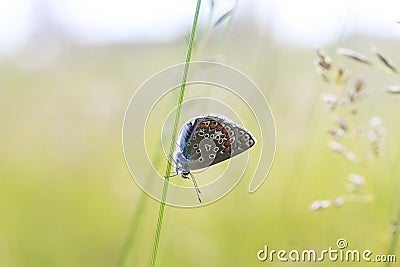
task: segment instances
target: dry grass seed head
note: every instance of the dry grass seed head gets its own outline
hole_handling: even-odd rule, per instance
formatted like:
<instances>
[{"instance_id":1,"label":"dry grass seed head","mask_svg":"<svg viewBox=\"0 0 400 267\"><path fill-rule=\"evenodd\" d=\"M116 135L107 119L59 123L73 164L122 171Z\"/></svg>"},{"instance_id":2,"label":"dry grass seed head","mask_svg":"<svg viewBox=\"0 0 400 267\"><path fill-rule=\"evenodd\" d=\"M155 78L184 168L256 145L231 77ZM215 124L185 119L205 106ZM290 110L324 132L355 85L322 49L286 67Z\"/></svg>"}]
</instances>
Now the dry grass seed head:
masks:
<instances>
[{"instance_id":1,"label":"dry grass seed head","mask_svg":"<svg viewBox=\"0 0 400 267\"><path fill-rule=\"evenodd\" d=\"M337 53L345 56L351 59L364 64L370 65L372 61L369 58L362 54L346 48L342 48L338 47L336 51Z\"/></svg>"}]
</instances>

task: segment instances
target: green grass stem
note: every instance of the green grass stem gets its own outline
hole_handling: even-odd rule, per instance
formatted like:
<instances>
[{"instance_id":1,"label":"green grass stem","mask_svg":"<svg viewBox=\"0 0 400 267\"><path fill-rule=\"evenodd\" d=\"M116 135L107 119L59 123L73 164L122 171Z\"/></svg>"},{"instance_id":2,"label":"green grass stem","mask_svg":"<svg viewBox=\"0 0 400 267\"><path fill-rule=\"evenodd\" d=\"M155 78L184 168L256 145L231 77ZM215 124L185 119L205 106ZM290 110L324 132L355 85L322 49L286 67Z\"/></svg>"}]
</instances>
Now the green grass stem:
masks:
<instances>
[{"instance_id":1,"label":"green grass stem","mask_svg":"<svg viewBox=\"0 0 400 267\"><path fill-rule=\"evenodd\" d=\"M125 242L119 261L118 266L121 267L126 267L131 265L132 259L133 249L135 238L137 231L139 223L139 218L145 209L144 209L146 205L145 199L146 201L147 195L145 194L141 194L138 201L137 206L137 208L134 213L130 227L128 235L126 238Z\"/></svg>"},{"instance_id":2,"label":"green grass stem","mask_svg":"<svg viewBox=\"0 0 400 267\"><path fill-rule=\"evenodd\" d=\"M179 120L186 87L186 83L192 54L199 13L201 4L201 0L198 0L197 3L193 21L191 33L188 46L187 53L182 81L177 107L172 137L177 135ZM157 258L159 243L161 231L165 208L165 202L167 194L168 189L169 181L168 179L164 179L162 198L160 205L153 245L151 260L151 265L152 267L156 266L156 262ZM172 162L168 160L165 175L167 177L169 177L172 166ZM172 155L174 151L175 147L175 141L176 140L172 139L170 145L169 154Z\"/></svg>"},{"instance_id":3,"label":"green grass stem","mask_svg":"<svg viewBox=\"0 0 400 267\"><path fill-rule=\"evenodd\" d=\"M127 236L120 256L119 261L117 267L126 267L131 266L132 262L133 253L135 244L135 236L137 236L137 230L147 203L146 201L148 197L146 194L140 194L136 207L137 207L132 217L132 220L129 227L129 231ZM159 166L162 158L161 154L157 154L153 161L154 166ZM153 171L151 171L146 175L148 178L147 180L149 184L145 187L151 186L154 180L150 179L150 175L153 175ZM160 147L162 142L159 142Z\"/></svg>"},{"instance_id":4,"label":"green grass stem","mask_svg":"<svg viewBox=\"0 0 400 267\"><path fill-rule=\"evenodd\" d=\"M397 247L399 236L399 231L398 227L400 216L400 202L398 208L398 209L392 223L392 230L393 230L388 250L386 255L395 255L395 252ZM395 161L395 163L392 163L392 167L391 171L390 176L395 178L398 174L398 164L400 157L400 147L398 147L397 150L397 155ZM384 265L385 267L389 267L391 266L391 262L387 261ZM399 184L397 183L397 188ZM396 179L393 180L396 181Z\"/></svg>"},{"instance_id":5,"label":"green grass stem","mask_svg":"<svg viewBox=\"0 0 400 267\"><path fill-rule=\"evenodd\" d=\"M398 241L399 235L398 223L400 216L400 205L398 208L397 214L394 220L395 220L392 224L393 228L394 227L390 243L388 251L386 255L395 255L395 252ZM385 263L385 267L390 267L392 262L388 261ZM398 257L398 255L395 256Z\"/></svg>"}]
</instances>

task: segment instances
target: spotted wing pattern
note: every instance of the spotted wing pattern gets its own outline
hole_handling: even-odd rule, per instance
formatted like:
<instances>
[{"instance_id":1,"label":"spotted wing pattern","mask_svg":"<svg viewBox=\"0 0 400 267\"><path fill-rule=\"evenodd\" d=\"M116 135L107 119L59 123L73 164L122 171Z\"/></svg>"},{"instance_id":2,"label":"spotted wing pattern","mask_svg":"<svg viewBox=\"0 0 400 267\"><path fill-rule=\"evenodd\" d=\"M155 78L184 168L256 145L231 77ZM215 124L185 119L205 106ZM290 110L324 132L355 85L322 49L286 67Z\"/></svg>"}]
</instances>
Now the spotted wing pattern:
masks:
<instances>
[{"instance_id":1,"label":"spotted wing pattern","mask_svg":"<svg viewBox=\"0 0 400 267\"><path fill-rule=\"evenodd\" d=\"M185 158L189 160L190 169L193 170L205 168L233 157L251 148L256 143L255 139L249 131L227 119L209 115L210 116L200 117L187 124L181 138L181 150Z\"/></svg>"}]
</instances>

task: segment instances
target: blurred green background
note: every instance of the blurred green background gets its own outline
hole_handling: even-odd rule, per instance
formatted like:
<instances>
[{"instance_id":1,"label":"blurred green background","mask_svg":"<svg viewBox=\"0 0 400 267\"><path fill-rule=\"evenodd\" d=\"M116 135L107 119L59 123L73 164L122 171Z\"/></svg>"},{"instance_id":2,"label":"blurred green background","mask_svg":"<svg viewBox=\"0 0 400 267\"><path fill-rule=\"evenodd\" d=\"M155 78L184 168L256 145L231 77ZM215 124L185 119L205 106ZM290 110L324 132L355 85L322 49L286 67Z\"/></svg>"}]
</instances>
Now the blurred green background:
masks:
<instances>
[{"instance_id":1,"label":"blurred green background","mask_svg":"<svg viewBox=\"0 0 400 267\"><path fill-rule=\"evenodd\" d=\"M122 124L126 107L138 87L153 74L167 67L185 61L186 41L183 35L169 42L138 42L127 44L94 45L65 41L54 52L42 48L43 42L34 42L15 52L0 56L0 122L2 141L0 145L0 266L118 266L132 234L124 266L149 266L159 205L138 188L127 169L122 150ZM274 164L266 181L256 193L249 195L247 190L250 177L244 177L237 187L224 198L211 205L194 209L166 207L156 266L285 266L293 263L258 261L256 252L267 245L272 249L298 250L335 248L338 238L346 238L349 249L370 250L377 254L387 254L393 236L390 227L400 205L399 188L400 126L399 122L400 98L385 92L387 86L398 83L398 77L371 67L355 63L335 53L336 46L348 47L369 55L371 46L379 47L399 63L398 40L360 35L347 36L323 47L331 56L335 64L345 66L353 77L364 77L368 97L359 103L354 123L367 126L371 116L379 116L386 130L385 143L378 159L361 162L352 162L329 150L327 128L331 123L331 115L321 98L321 94L334 92L315 71L315 47L274 41L266 30L261 30L242 18L231 25L227 31L216 28L194 51L194 60L215 59L243 71L261 88L269 103L275 118L277 134L277 148ZM347 176L353 172L365 176L366 184L361 194L370 196L371 202L355 201L317 211L310 211L310 204L316 200L331 199L346 194ZM367 151L369 144L365 141L351 140L346 144L358 151ZM326 260L322 266L364 266L365 263L333 262ZM301 262L296 266L312 266L319 263ZM399 245L394 254L400 255Z\"/></svg>"}]
</instances>

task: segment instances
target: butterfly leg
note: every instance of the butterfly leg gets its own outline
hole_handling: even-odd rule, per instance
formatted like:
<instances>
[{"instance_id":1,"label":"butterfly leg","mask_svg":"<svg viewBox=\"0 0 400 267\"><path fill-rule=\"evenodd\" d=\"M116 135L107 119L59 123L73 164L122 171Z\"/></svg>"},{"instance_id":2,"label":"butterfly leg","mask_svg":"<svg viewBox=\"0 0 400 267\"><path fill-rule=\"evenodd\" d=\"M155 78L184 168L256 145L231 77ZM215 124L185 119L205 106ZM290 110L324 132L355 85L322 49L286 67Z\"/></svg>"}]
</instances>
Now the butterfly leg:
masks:
<instances>
[{"instance_id":1,"label":"butterfly leg","mask_svg":"<svg viewBox=\"0 0 400 267\"><path fill-rule=\"evenodd\" d=\"M165 178L169 178L174 177L178 175L178 168L176 167L175 169L176 173L172 175L166 176L163 177ZM176 162L171 155L168 155L168 158L172 161L173 161L176 166L177 166L177 163Z\"/></svg>"},{"instance_id":2,"label":"butterfly leg","mask_svg":"<svg viewBox=\"0 0 400 267\"><path fill-rule=\"evenodd\" d=\"M176 173L172 175L166 176L163 177L165 178L170 178L174 177L178 175L178 171L176 171Z\"/></svg>"},{"instance_id":3,"label":"butterfly leg","mask_svg":"<svg viewBox=\"0 0 400 267\"><path fill-rule=\"evenodd\" d=\"M187 174L189 174L191 177L196 190L196 193L198 197L200 203L202 203L202 201L199 194L201 193L201 192L198 187L197 183L193 175L189 172L187 172L187 173L182 171L182 177L186 179L188 179ZM168 155L168 158L172 161L173 161L176 167L176 173L172 175L166 176L164 177L166 178L170 178L178 175L178 165L177 163L171 155Z\"/></svg>"}]
</instances>

